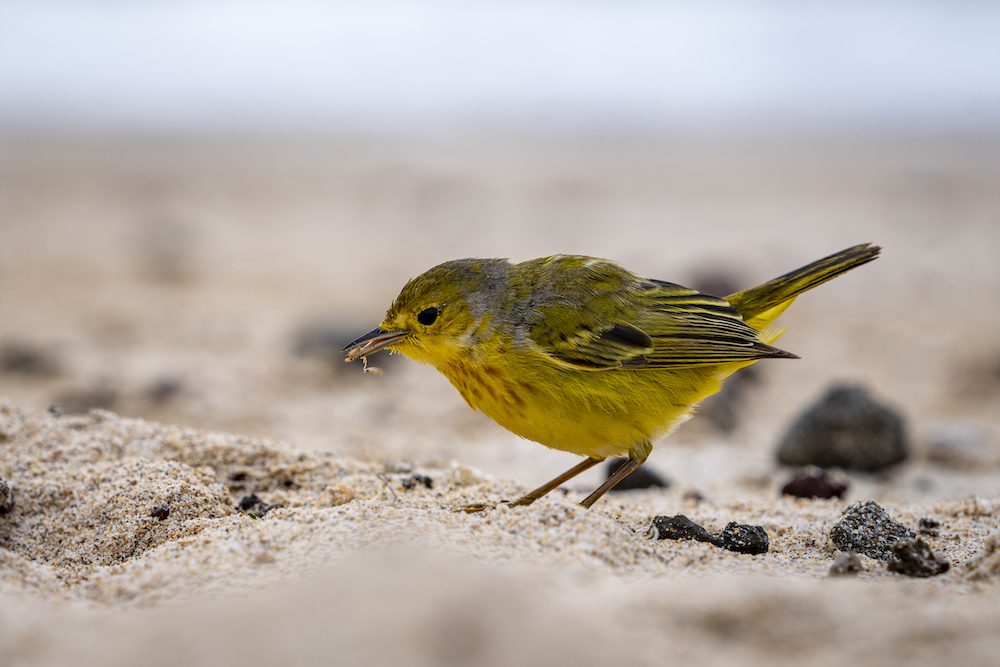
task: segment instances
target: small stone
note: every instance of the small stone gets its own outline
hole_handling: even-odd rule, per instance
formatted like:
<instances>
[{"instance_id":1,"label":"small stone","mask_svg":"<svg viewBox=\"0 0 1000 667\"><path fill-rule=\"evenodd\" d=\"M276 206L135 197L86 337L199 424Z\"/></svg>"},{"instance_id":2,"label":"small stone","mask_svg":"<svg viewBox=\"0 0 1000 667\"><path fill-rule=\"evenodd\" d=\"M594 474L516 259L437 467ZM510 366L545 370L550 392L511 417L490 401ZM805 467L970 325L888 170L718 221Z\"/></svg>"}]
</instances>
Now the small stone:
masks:
<instances>
[{"instance_id":1,"label":"small stone","mask_svg":"<svg viewBox=\"0 0 1000 667\"><path fill-rule=\"evenodd\" d=\"M941 523L937 521L926 517L924 517L918 520L918 532L923 535L934 536L939 535Z\"/></svg>"},{"instance_id":2,"label":"small stone","mask_svg":"<svg viewBox=\"0 0 1000 667\"><path fill-rule=\"evenodd\" d=\"M6 514L13 510L15 503L14 494L13 490L7 482L2 478L0 478L0 515Z\"/></svg>"},{"instance_id":3,"label":"small stone","mask_svg":"<svg viewBox=\"0 0 1000 667\"><path fill-rule=\"evenodd\" d=\"M860 558L856 552L852 551L838 551L830 568L829 572L829 576L837 577L838 576L855 575L859 573L864 569Z\"/></svg>"},{"instance_id":4,"label":"small stone","mask_svg":"<svg viewBox=\"0 0 1000 667\"><path fill-rule=\"evenodd\" d=\"M433 489L433 479L427 475L413 474L410 477L403 479L401 483L404 489L409 490L414 488L418 485L422 485L428 489Z\"/></svg>"},{"instance_id":5,"label":"small stone","mask_svg":"<svg viewBox=\"0 0 1000 667\"><path fill-rule=\"evenodd\" d=\"M670 484L654 471L643 465L627 476L613 488L614 492L649 488L653 487L668 488ZM619 458L608 459L607 470L607 476L608 478L622 465L627 461L627 459Z\"/></svg>"},{"instance_id":6,"label":"small stone","mask_svg":"<svg viewBox=\"0 0 1000 667\"><path fill-rule=\"evenodd\" d=\"M794 466L813 465L822 468L835 467L872 472L900 463L907 458L908 449L903 420L897 413L872 399L866 390L858 386L845 385L833 387L823 399L800 415L787 432L778 449L777 458L780 463Z\"/></svg>"},{"instance_id":7,"label":"small stone","mask_svg":"<svg viewBox=\"0 0 1000 667\"><path fill-rule=\"evenodd\" d=\"M731 521L720 534L713 534L683 515L677 515L672 517L660 516L654 518L646 534L653 539L692 540L709 543L722 548L739 553L754 554L766 553L770 545L764 527L739 524Z\"/></svg>"},{"instance_id":8,"label":"small stone","mask_svg":"<svg viewBox=\"0 0 1000 667\"><path fill-rule=\"evenodd\" d=\"M180 378L172 377L165 377L157 380L146 389L146 394L150 401L156 404L163 404L175 398L183 390L183 382Z\"/></svg>"},{"instance_id":9,"label":"small stone","mask_svg":"<svg viewBox=\"0 0 1000 667\"><path fill-rule=\"evenodd\" d=\"M682 495L682 499L686 502L690 502L698 504L707 500L706 496L697 490L695 489L687 489Z\"/></svg>"},{"instance_id":10,"label":"small stone","mask_svg":"<svg viewBox=\"0 0 1000 667\"><path fill-rule=\"evenodd\" d=\"M848 483L837 482L829 478L824 470L818 470L814 472L806 471L800 472L782 488L782 494L802 498L818 498L827 499L835 497L841 498L848 488Z\"/></svg>"},{"instance_id":11,"label":"small stone","mask_svg":"<svg viewBox=\"0 0 1000 667\"><path fill-rule=\"evenodd\" d=\"M59 363L51 353L33 346L17 343L7 343L0 347L0 373L20 374L24 376L51 377L59 374Z\"/></svg>"},{"instance_id":12,"label":"small stone","mask_svg":"<svg viewBox=\"0 0 1000 667\"><path fill-rule=\"evenodd\" d=\"M845 510L840 520L830 529L830 539L837 548L843 551L855 551L880 561L887 562L893 558L892 548L897 542L915 540L916 536L912 531L894 520L874 501L858 501Z\"/></svg>"},{"instance_id":13,"label":"small stone","mask_svg":"<svg viewBox=\"0 0 1000 667\"><path fill-rule=\"evenodd\" d=\"M242 497L237 506L236 509L245 514L257 518L261 518L269 511L280 505L270 505L266 503L255 494Z\"/></svg>"},{"instance_id":14,"label":"small stone","mask_svg":"<svg viewBox=\"0 0 1000 667\"><path fill-rule=\"evenodd\" d=\"M730 522L723 531L721 535L723 548L735 552L749 554L757 554L766 553L769 549L769 542L766 531L760 526L747 525Z\"/></svg>"},{"instance_id":15,"label":"small stone","mask_svg":"<svg viewBox=\"0 0 1000 667\"><path fill-rule=\"evenodd\" d=\"M925 578L942 574L950 570L950 562L936 555L930 547L923 540L917 539L910 541L902 541L895 544L892 548L894 557L887 565L887 570L909 576Z\"/></svg>"},{"instance_id":16,"label":"small stone","mask_svg":"<svg viewBox=\"0 0 1000 667\"><path fill-rule=\"evenodd\" d=\"M169 516L170 512L170 508L165 506L157 506L152 509L149 516L156 519L160 521L166 520Z\"/></svg>"},{"instance_id":17,"label":"small stone","mask_svg":"<svg viewBox=\"0 0 1000 667\"><path fill-rule=\"evenodd\" d=\"M711 543L721 547L721 541L704 528L692 521L688 517L679 514L672 517L658 516L654 518L648 533L653 539L692 540Z\"/></svg>"}]
</instances>

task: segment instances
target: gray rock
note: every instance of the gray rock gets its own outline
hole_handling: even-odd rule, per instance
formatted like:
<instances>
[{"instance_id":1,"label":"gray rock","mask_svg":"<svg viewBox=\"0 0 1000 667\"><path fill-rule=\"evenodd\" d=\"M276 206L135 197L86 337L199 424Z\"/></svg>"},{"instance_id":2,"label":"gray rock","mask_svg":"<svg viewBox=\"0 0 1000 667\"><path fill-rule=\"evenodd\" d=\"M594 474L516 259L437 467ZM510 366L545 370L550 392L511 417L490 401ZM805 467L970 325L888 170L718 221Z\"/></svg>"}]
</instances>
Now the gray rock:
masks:
<instances>
[{"instance_id":1,"label":"gray rock","mask_svg":"<svg viewBox=\"0 0 1000 667\"><path fill-rule=\"evenodd\" d=\"M901 462L907 458L908 448L903 420L897 413L873 400L864 388L856 386L842 385L833 387L821 401L802 414L792 425L779 446L777 458L780 463L794 466L814 465L824 469L834 467L866 471L876 471Z\"/></svg>"},{"instance_id":2,"label":"gray rock","mask_svg":"<svg viewBox=\"0 0 1000 667\"><path fill-rule=\"evenodd\" d=\"M887 563L894 558L893 546L899 542L916 540L916 536L911 530L894 520L875 501L858 501L845 510L841 519L830 529L830 538L834 545L842 551L854 551Z\"/></svg>"}]
</instances>

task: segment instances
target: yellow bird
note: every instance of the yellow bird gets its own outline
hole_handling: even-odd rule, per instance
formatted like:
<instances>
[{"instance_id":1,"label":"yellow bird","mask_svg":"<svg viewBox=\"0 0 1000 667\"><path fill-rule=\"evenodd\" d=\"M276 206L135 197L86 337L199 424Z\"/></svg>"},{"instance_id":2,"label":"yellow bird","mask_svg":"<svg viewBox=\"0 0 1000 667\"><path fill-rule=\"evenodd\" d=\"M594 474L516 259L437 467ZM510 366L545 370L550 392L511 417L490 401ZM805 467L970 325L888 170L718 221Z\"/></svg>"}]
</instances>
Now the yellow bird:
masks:
<instances>
[{"instance_id":1,"label":"yellow bird","mask_svg":"<svg viewBox=\"0 0 1000 667\"><path fill-rule=\"evenodd\" d=\"M349 362L385 348L434 367L445 375L469 404L515 434L547 446L587 457L581 463L514 502L526 505L608 457L625 456L629 459L580 505L589 507L648 458L655 440L666 435L691 416L698 403L719 390L726 376L763 358L798 358L771 345L784 331L770 326L799 294L876 258L881 248L866 243L839 252L759 286L720 298L667 282L642 278L610 261L584 256L560 255L513 264L504 259L463 259L446 262L407 282L378 327L344 347Z\"/></svg>"}]
</instances>

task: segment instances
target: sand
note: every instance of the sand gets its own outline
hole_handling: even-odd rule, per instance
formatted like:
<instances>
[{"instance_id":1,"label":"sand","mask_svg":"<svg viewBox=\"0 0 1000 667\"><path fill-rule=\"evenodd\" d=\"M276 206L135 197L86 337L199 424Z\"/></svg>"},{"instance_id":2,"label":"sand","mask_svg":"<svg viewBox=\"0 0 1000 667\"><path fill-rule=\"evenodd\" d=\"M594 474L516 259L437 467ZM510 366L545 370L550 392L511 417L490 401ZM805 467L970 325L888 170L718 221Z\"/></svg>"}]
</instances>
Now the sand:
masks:
<instances>
[{"instance_id":1,"label":"sand","mask_svg":"<svg viewBox=\"0 0 1000 667\"><path fill-rule=\"evenodd\" d=\"M2 517L2 643L9 664L173 664L181 660L207 664L307 664L332 654L347 665L404 660L415 665L570 661L591 664L625 658L652 665L667 656L720 665L747 654L781 664L902 659L928 665L956 651L972 663L987 664L1000 639L995 587L1000 578L1000 538L993 534L1000 500L981 498L887 506L891 514L910 526L929 516L944 524L941 536L925 539L954 566L948 574L926 580L907 579L868 559L854 581L831 580L828 571L835 551L826 534L843 507L840 501L798 500L670 503L717 529L732 516L764 526L772 542L769 553L750 557L696 542L653 541L646 532L655 507L669 503L669 492L618 493L598 510L586 511L559 494L526 508L500 507L473 515L453 510L473 500L510 497L521 489L514 483L490 481L470 471L369 464L301 451L280 443L124 419L103 410L81 417L27 412L6 404L0 408L4 471L17 482L16 511ZM233 509L248 487L278 507L257 518ZM415 475L431 479L408 488L402 483ZM157 507L168 510L164 519L150 515Z\"/></svg>"},{"instance_id":2,"label":"sand","mask_svg":"<svg viewBox=\"0 0 1000 667\"><path fill-rule=\"evenodd\" d=\"M994 333L1000 323L1000 224L1000 163L988 149L960 145L784 148L512 143L99 145L6 142L0 155L0 352L0 475L14 489L16 505L0 518L0 664L517 664L886 664L992 664L1000 643L1000 414L1000 352ZM721 274L743 287L862 240L885 246L884 258L803 298L786 314L784 346L804 359L766 365L735 403L737 424L728 432L697 416L649 459L671 487L611 494L588 512L575 505L601 478L597 469L531 507L455 512L466 503L511 498L571 466L574 458L516 438L470 410L436 372L398 359L370 359L387 371L377 378L325 357L320 334L357 335L372 327L406 278L444 259L468 255L528 257L560 251L607 255L651 276L687 283ZM773 454L787 424L835 381L859 382L906 418L912 456L884 474L835 473L851 484L844 499L796 500L779 495L793 471L777 466ZM911 529L924 517L941 523L940 532L923 538L953 567L929 580L900 576L864 556L857 576L831 578L830 528L849 504L869 497ZM772 547L765 555L741 555L699 542L652 541L646 532L653 517L683 513L716 532L732 521L765 527ZM260 519L238 510L251 493L271 507Z\"/></svg>"}]
</instances>

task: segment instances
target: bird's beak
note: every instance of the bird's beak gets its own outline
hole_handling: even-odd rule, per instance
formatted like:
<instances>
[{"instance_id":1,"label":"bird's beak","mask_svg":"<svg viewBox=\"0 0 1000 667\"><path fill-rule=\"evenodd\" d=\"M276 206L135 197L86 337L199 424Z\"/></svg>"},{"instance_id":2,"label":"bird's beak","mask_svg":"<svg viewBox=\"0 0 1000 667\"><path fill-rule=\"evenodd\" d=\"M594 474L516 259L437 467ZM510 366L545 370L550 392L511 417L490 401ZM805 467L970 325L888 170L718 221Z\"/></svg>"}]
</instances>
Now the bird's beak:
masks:
<instances>
[{"instance_id":1,"label":"bird's beak","mask_svg":"<svg viewBox=\"0 0 1000 667\"><path fill-rule=\"evenodd\" d=\"M351 342L341 351L347 353L345 361L350 362L362 357L370 355L386 347L394 344L409 336L411 332L405 330L399 331L385 331L379 327Z\"/></svg>"}]
</instances>

